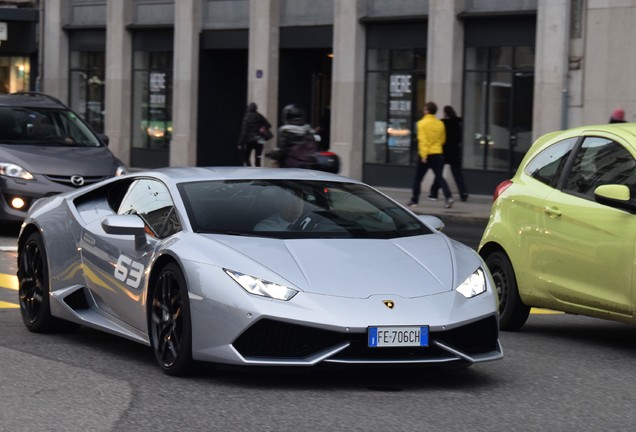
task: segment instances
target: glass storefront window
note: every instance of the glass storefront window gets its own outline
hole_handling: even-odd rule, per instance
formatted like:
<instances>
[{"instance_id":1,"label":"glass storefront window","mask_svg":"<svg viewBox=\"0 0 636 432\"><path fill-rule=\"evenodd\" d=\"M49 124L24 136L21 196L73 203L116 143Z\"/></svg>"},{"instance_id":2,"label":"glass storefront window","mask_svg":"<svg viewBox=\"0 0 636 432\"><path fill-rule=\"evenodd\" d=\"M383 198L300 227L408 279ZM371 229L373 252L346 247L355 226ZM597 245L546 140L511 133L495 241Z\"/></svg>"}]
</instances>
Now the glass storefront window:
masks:
<instances>
[{"instance_id":1,"label":"glass storefront window","mask_svg":"<svg viewBox=\"0 0 636 432\"><path fill-rule=\"evenodd\" d=\"M71 108L81 116L97 133L104 133L105 81L105 55L104 51L86 52L72 51L70 59L71 64L70 103Z\"/></svg>"},{"instance_id":2,"label":"glass storefront window","mask_svg":"<svg viewBox=\"0 0 636 432\"><path fill-rule=\"evenodd\" d=\"M28 57L0 57L0 93L4 93L25 92L30 90L30 62Z\"/></svg>"},{"instance_id":3,"label":"glass storefront window","mask_svg":"<svg viewBox=\"0 0 636 432\"><path fill-rule=\"evenodd\" d=\"M421 107L424 103L425 81L423 72L426 66L426 50L387 50L369 49L367 59L365 127L365 162L372 163L406 166L413 164L416 147L415 132L415 123L421 116ZM387 72L376 72L380 70L387 70Z\"/></svg>"},{"instance_id":4,"label":"glass storefront window","mask_svg":"<svg viewBox=\"0 0 636 432\"><path fill-rule=\"evenodd\" d=\"M369 49L367 59L367 69L370 71L385 71L389 69L389 50L385 49Z\"/></svg>"},{"instance_id":5,"label":"glass storefront window","mask_svg":"<svg viewBox=\"0 0 636 432\"><path fill-rule=\"evenodd\" d=\"M531 143L534 78L534 47L468 47L465 52L464 103L464 129L463 168L514 172Z\"/></svg>"},{"instance_id":6,"label":"glass storefront window","mask_svg":"<svg viewBox=\"0 0 636 432\"><path fill-rule=\"evenodd\" d=\"M172 133L172 51L150 52L136 51L134 55L133 90L133 147L145 149L168 149L171 141Z\"/></svg>"}]
</instances>

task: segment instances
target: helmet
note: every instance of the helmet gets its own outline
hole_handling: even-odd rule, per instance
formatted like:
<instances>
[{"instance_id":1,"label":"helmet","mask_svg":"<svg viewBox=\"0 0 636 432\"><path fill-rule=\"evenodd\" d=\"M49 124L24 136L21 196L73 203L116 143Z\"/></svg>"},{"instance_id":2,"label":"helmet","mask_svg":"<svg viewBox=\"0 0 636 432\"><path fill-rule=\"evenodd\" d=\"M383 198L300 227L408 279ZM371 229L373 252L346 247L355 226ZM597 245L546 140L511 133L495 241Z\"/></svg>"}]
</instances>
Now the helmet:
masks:
<instances>
[{"instance_id":1,"label":"helmet","mask_svg":"<svg viewBox=\"0 0 636 432\"><path fill-rule=\"evenodd\" d=\"M291 104L284 107L282 111L283 124L301 125L305 125L305 114L304 110L300 107L293 104Z\"/></svg>"}]
</instances>

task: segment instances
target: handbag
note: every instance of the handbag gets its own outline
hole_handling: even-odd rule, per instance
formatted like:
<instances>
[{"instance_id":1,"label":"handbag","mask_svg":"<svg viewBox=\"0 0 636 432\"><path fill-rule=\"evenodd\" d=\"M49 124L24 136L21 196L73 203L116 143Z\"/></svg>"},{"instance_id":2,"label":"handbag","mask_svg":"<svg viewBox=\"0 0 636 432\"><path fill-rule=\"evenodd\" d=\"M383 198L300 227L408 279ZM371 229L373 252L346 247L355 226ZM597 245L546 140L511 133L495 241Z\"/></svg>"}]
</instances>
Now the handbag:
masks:
<instances>
[{"instance_id":1,"label":"handbag","mask_svg":"<svg viewBox=\"0 0 636 432\"><path fill-rule=\"evenodd\" d=\"M267 141L273 138L273 135L270 129L265 126L262 126L259 130L259 134L261 138Z\"/></svg>"}]
</instances>

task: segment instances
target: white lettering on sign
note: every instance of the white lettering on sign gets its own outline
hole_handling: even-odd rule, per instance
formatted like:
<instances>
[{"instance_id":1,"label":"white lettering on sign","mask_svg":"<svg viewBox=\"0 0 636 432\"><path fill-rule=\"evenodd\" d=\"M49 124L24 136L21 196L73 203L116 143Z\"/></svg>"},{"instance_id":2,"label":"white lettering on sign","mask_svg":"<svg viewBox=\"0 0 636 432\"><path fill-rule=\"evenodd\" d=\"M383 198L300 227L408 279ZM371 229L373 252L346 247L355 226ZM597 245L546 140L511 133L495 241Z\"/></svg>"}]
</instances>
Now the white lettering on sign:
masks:
<instances>
[{"instance_id":1,"label":"white lettering on sign","mask_svg":"<svg viewBox=\"0 0 636 432\"><path fill-rule=\"evenodd\" d=\"M161 72L153 72L149 74L149 88L150 92L160 92L166 88L166 74Z\"/></svg>"},{"instance_id":2,"label":"white lettering on sign","mask_svg":"<svg viewBox=\"0 0 636 432\"><path fill-rule=\"evenodd\" d=\"M411 101L409 100L390 100L390 110L393 112L406 113L410 113L411 111Z\"/></svg>"},{"instance_id":3,"label":"white lettering on sign","mask_svg":"<svg viewBox=\"0 0 636 432\"><path fill-rule=\"evenodd\" d=\"M392 96L400 96L404 94L411 94L411 75L390 75L390 92Z\"/></svg>"},{"instance_id":4,"label":"white lettering on sign","mask_svg":"<svg viewBox=\"0 0 636 432\"><path fill-rule=\"evenodd\" d=\"M134 261L130 258L121 254L115 267L114 274L115 278L125 283L133 288L138 288L145 267L139 262Z\"/></svg>"}]
</instances>

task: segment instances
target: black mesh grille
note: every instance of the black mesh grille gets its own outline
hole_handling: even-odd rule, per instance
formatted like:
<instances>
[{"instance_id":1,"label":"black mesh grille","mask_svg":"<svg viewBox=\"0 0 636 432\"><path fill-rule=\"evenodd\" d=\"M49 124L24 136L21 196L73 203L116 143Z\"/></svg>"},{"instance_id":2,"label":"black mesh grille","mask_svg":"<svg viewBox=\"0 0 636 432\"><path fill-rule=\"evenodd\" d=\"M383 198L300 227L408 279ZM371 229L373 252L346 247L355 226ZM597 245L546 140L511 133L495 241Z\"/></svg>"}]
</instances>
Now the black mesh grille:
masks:
<instances>
[{"instance_id":1,"label":"black mesh grille","mask_svg":"<svg viewBox=\"0 0 636 432\"><path fill-rule=\"evenodd\" d=\"M345 340L345 335L334 332L303 326L280 322L264 318L252 326L233 343L234 347L245 357L268 357L303 358L337 344Z\"/></svg>"},{"instance_id":2,"label":"black mesh grille","mask_svg":"<svg viewBox=\"0 0 636 432\"><path fill-rule=\"evenodd\" d=\"M467 354L489 353L497 349L498 330L496 318L493 316L452 330L441 332L430 332L429 337L429 347L411 347L369 348L366 334L357 333L353 334L341 333L267 319L260 320L243 333L233 344L239 353L245 357L273 357L302 359L343 342L348 341L351 345L331 358L346 360L398 360L431 359L448 357L449 353L433 344L433 340L437 340Z\"/></svg>"},{"instance_id":3,"label":"black mesh grille","mask_svg":"<svg viewBox=\"0 0 636 432\"><path fill-rule=\"evenodd\" d=\"M435 335L436 339L443 343L459 350L464 353L471 354L475 354L493 351L497 346L496 342L498 338L498 324L494 315L485 319Z\"/></svg>"}]
</instances>

